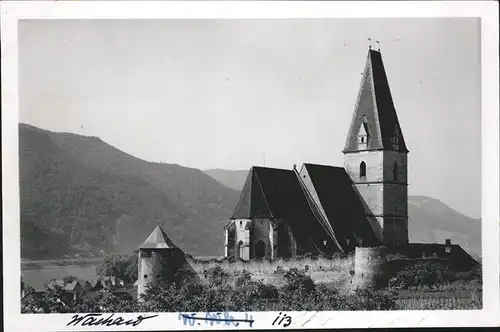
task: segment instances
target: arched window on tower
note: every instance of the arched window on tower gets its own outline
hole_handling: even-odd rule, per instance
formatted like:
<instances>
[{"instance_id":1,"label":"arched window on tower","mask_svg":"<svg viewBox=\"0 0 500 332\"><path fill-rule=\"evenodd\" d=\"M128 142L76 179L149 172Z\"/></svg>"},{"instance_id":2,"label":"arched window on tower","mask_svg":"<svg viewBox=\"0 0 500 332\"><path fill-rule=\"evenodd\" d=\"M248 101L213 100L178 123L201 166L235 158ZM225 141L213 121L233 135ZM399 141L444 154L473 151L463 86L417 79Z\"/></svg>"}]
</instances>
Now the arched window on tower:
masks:
<instances>
[{"instance_id":1,"label":"arched window on tower","mask_svg":"<svg viewBox=\"0 0 500 332\"><path fill-rule=\"evenodd\" d=\"M360 176L361 178L365 178L366 176L366 165L364 161L363 160L360 164Z\"/></svg>"},{"instance_id":2,"label":"arched window on tower","mask_svg":"<svg viewBox=\"0 0 500 332\"><path fill-rule=\"evenodd\" d=\"M398 166L396 162L394 162L393 167L393 177L394 181L398 181Z\"/></svg>"}]
</instances>

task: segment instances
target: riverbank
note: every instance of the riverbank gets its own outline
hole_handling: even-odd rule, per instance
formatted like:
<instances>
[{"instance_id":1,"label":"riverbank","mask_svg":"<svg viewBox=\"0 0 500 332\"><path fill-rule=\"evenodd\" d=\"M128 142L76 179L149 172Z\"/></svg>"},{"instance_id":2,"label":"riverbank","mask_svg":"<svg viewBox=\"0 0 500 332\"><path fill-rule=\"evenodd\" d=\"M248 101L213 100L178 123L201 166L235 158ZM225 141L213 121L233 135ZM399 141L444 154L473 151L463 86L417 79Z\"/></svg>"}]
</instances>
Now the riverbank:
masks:
<instances>
[{"instance_id":1,"label":"riverbank","mask_svg":"<svg viewBox=\"0 0 500 332\"><path fill-rule=\"evenodd\" d=\"M68 259L39 260L21 259L21 271L34 270L54 269L69 268L74 268L90 266L95 266L102 262L103 257L95 257L91 258L84 258L78 259L74 258Z\"/></svg>"}]
</instances>

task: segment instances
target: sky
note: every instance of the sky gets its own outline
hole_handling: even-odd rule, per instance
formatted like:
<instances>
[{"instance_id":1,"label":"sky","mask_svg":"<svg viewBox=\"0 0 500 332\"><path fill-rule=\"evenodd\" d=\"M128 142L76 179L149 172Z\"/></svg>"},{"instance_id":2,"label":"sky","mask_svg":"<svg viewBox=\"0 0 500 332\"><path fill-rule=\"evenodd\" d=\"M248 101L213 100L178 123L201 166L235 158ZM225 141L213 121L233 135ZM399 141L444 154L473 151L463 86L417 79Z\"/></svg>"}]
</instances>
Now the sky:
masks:
<instances>
[{"instance_id":1,"label":"sky","mask_svg":"<svg viewBox=\"0 0 500 332\"><path fill-rule=\"evenodd\" d=\"M430 196L471 217L479 218L481 214L481 102L480 21L476 19L450 18L404 19L375 19L121 20L26 20L19 23L19 121L56 132L68 132L97 137L125 152L148 161L171 163L202 169L247 170L254 165L289 169L304 162L342 166L344 147L368 50L368 37L380 41L380 47L394 102L409 153L409 194Z\"/></svg>"}]
</instances>

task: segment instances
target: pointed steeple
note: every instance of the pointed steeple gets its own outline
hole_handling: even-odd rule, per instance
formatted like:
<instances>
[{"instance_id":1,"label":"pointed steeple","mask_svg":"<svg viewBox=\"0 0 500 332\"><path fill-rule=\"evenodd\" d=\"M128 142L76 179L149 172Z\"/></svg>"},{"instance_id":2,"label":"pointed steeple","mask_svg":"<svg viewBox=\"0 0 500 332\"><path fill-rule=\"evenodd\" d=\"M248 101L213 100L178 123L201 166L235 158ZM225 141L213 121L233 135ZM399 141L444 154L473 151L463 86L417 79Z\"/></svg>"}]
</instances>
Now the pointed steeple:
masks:
<instances>
[{"instance_id":1,"label":"pointed steeple","mask_svg":"<svg viewBox=\"0 0 500 332\"><path fill-rule=\"evenodd\" d=\"M153 231L145 241L138 249L173 249L177 248L177 247L162 229L158 224Z\"/></svg>"},{"instance_id":2,"label":"pointed steeple","mask_svg":"<svg viewBox=\"0 0 500 332\"><path fill-rule=\"evenodd\" d=\"M368 54L354 113L350 126L345 147L343 152L354 152L362 150L391 150L406 153L408 152L402 133L392 98L387 77L380 52L370 48Z\"/></svg>"}]
</instances>

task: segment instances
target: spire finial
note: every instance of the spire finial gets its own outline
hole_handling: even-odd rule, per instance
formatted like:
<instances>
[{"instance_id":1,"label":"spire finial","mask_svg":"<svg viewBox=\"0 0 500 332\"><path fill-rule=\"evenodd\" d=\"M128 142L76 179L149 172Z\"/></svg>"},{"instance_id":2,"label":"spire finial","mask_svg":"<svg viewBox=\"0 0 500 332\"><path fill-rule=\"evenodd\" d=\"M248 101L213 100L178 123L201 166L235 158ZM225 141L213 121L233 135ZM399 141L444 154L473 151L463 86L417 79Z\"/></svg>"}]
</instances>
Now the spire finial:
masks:
<instances>
[{"instance_id":1,"label":"spire finial","mask_svg":"<svg viewBox=\"0 0 500 332\"><path fill-rule=\"evenodd\" d=\"M368 40L369 42L369 48L371 51L372 46L371 43L371 39L369 36Z\"/></svg>"},{"instance_id":2,"label":"spire finial","mask_svg":"<svg viewBox=\"0 0 500 332\"><path fill-rule=\"evenodd\" d=\"M378 51L380 52L380 47L378 39L376 42L377 44Z\"/></svg>"}]
</instances>

